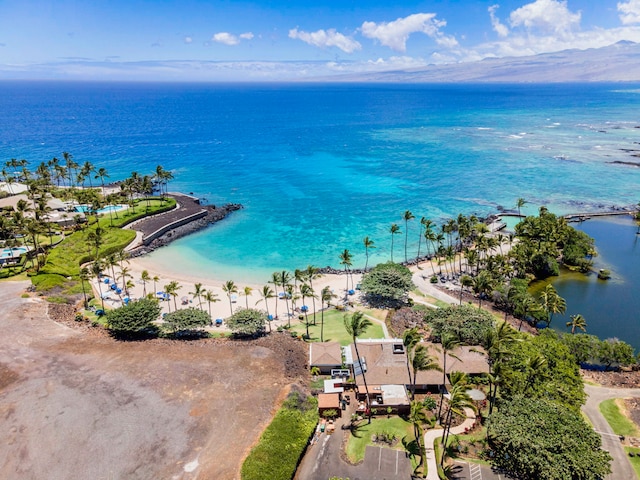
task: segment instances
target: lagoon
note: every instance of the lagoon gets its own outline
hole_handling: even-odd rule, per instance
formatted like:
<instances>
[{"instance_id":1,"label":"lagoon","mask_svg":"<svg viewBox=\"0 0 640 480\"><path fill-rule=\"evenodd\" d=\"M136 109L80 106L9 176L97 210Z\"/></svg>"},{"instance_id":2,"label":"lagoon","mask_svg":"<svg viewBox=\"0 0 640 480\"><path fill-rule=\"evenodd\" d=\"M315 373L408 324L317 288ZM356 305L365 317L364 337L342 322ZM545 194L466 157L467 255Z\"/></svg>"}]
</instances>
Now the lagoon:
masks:
<instances>
[{"instance_id":1,"label":"lagoon","mask_svg":"<svg viewBox=\"0 0 640 480\"><path fill-rule=\"evenodd\" d=\"M594 268L595 272L602 268L610 270L613 277L608 281L598 280L596 273L585 275L578 273L565 273L551 280L560 295L566 300L567 310L564 316L554 315L552 327L560 331L568 331L564 324L570 320L570 315L583 314L587 323L587 333L596 335L603 339L615 337L625 341L640 352L640 237L637 233L638 227L631 218L626 217L608 217L593 219L574 226L595 238L598 255L594 260Z\"/></svg>"}]
</instances>

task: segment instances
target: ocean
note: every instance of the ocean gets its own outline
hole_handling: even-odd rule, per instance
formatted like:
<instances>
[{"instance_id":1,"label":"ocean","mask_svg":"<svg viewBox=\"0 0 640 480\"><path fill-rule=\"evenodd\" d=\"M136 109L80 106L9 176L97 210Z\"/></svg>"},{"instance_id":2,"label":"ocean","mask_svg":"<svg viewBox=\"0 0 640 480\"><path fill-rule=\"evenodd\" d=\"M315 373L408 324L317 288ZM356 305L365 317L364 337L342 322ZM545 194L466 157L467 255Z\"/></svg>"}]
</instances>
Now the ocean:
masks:
<instances>
[{"instance_id":1,"label":"ocean","mask_svg":"<svg viewBox=\"0 0 640 480\"><path fill-rule=\"evenodd\" d=\"M210 203L238 202L246 207L224 221L154 252L152 257L166 269L180 268L191 275L263 283L275 270L304 268L308 265L340 267L338 256L343 249L352 251L354 267L365 266L364 235L375 241L370 264L390 259L390 224L397 223L402 233L395 236L394 260L404 259L405 224L401 216L408 209L417 217L408 224L409 257L416 254L419 218L423 216L439 223L460 213L487 215L501 207L513 209L520 196L528 201L522 213L533 214L541 204L558 214L637 204L640 167L617 162L639 162L640 138L640 85L476 85L160 84L32 82L0 82L0 161L25 158L34 166L68 151L80 163L87 161L107 169L111 180L123 179L133 171L150 175L159 164L174 174L169 190L188 192Z\"/></svg>"}]
</instances>

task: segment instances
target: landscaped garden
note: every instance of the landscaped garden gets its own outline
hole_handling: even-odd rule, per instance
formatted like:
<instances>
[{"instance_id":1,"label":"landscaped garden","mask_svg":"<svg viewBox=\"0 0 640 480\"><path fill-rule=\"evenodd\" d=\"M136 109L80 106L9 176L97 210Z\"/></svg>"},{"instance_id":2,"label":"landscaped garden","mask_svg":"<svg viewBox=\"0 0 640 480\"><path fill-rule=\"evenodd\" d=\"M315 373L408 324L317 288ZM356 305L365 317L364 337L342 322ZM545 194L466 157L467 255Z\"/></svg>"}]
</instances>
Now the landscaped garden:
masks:
<instances>
[{"instance_id":1,"label":"landscaped garden","mask_svg":"<svg viewBox=\"0 0 640 480\"><path fill-rule=\"evenodd\" d=\"M317 342L321 341L321 329L323 329L323 341L337 341L343 346L349 345L353 341L351 336L346 332L344 324L344 315L353 313L353 309L349 310L338 310L333 307L321 314L320 312L316 313L316 325L313 325L313 314L308 314L309 327L308 325L309 336L308 340L312 342ZM372 326L367 329L365 338L384 338L384 332L380 323L376 322L372 322ZM300 336L306 335L307 330L305 317L301 320L293 320L291 324L291 331ZM380 318L380 311L376 310L362 310L365 314L374 318ZM322 315L324 318L324 327L322 327Z\"/></svg>"}]
</instances>

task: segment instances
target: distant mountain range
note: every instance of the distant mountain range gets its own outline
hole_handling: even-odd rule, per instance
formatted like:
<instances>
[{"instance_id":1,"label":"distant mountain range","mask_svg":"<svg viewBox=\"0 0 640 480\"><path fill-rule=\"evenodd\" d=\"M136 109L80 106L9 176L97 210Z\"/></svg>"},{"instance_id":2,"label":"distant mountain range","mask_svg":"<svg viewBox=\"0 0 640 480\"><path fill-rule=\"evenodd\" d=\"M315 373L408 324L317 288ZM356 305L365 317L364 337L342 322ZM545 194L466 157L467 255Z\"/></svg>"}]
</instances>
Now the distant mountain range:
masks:
<instances>
[{"instance_id":1,"label":"distant mountain range","mask_svg":"<svg viewBox=\"0 0 640 480\"><path fill-rule=\"evenodd\" d=\"M603 82L640 82L640 43L622 41L606 47L584 50L575 49L523 57L490 58L476 62L428 66L419 68L370 73L353 74L331 77L333 81L357 82L458 83L500 83Z\"/></svg>"}]
</instances>

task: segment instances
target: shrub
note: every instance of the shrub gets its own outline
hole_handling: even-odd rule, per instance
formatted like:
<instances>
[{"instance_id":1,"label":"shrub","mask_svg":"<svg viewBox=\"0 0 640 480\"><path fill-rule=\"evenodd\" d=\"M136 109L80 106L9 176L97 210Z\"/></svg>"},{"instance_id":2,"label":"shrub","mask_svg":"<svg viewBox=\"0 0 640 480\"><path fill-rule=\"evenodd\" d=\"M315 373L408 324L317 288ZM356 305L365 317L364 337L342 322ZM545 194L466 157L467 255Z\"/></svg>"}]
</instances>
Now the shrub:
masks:
<instances>
[{"instance_id":1,"label":"shrub","mask_svg":"<svg viewBox=\"0 0 640 480\"><path fill-rule=\"evenodd\" d=\"M270 424L263 433L258 444L250 453L242 465L241 476L242 480L262 480L267 478L271 480L290 480L293 476L310 438L314 431L318 420L317 409L317 401L312 397L307 397L297 392L293 392L287 399Z\"/></svg>"}]
</instances>

